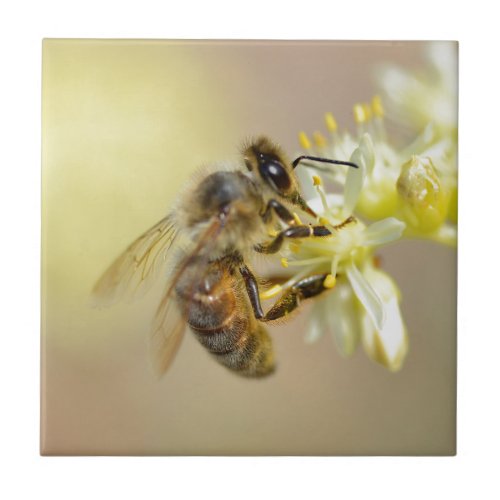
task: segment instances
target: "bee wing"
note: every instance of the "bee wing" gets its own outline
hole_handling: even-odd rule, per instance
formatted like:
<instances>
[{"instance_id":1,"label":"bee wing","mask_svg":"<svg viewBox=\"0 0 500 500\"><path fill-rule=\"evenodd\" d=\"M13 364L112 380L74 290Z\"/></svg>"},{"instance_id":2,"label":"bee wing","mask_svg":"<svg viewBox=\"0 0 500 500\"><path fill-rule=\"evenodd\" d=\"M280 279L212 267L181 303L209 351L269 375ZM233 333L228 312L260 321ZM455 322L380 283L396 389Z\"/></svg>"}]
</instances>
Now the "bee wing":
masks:
<instances>
[{"instance_id":1,"label":"bee wing","mask_svg":"<svg viewBox=\"0 0 500 500\"><path fill-rule=\"evenodd\" d=\"M134 298L140 293L145 292L158 274L158 270L163 267L166 261L168 252L177 235L177 231L173 215L169 215L153 226L133 242L110 266L95 285L92 291L92 302L96 305L109 305L127 295Z\"/></svg>"},{"instance_id":2,"label":"bee wing","mask_svg":"<svg viewBox=\"0 0 500 500\"><path fill-rule=\"evenodd\" d=\"M152 327L150 339L150 346L154 369L159 377L167 371L179 347L187 325L187 319L193 298L196 285L205 278L212 251L215 246L218 237L223 227L219 219L214 219L204 232L192 250L184 257L176 268L156 312ZM175 298L175 287L189 266L195 266L196 270L191 267L192 280L187 285L186 289L191 291L181 305Z\"/></svg>"},{"instance_id":3,"label":"bee wing","mask_svg":"<svg viewBox=\"0 0 500 500\"><path fill-rule=\"evenodd\" d=\"M163 298L157 310L152 327L150 338L150 349L154 372L159 376L166 372L174 358L183 339L187 324L184 316L180 313L178 303L172 295L171 289L169 289Z\"/></svg>"}]
</instances>

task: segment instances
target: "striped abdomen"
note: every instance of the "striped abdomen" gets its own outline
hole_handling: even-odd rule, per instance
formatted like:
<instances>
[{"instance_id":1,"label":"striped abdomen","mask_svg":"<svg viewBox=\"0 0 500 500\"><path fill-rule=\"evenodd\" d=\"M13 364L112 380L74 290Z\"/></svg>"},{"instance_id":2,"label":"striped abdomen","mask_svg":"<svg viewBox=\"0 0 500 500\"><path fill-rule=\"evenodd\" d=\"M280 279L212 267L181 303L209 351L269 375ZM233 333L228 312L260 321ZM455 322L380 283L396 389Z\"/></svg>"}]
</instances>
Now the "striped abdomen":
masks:
<instances>
[{"instance_id":1,"label":"striped abdomen","mask_svg":"<svg viewBox=\"0 0 500 500\"><path fill-rule=\"evenodd\" d=\"M200 342L214 357L219 363L242 375L252 377L264 376L274 371L274 357L271 340L266 330L255 318L239 276L230 272L232 271L218 262L209 263L207 273L203 278L189 277L191 273L187 272L176 288L178 299L181 307L185 307L188 324Z\"/></svg>"}]
</instances>

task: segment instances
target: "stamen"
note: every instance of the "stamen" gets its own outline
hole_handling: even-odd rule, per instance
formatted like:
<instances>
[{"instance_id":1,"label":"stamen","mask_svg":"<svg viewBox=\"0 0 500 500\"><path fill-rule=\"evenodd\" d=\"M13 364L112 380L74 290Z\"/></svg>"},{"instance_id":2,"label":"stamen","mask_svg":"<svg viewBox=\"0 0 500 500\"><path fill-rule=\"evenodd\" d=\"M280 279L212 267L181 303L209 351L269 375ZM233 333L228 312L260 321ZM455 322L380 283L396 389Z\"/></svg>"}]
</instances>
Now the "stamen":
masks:
<instances>
[{"instance_id":1,"label":"stamen","mask_svg":"<svg viewBox=\"0 0 500 500\"><path fill-rule=\"evenodd\" d=\"M372 111L371 106L367 103L362 103L363 110L365 114L365 119L366 121L370 121L372 117Z\"/></svg>"},{"instance_id":2,"label":"stamen","mask_svg":"<svg viewBox=\"0 0 500 500\"><path fill-rule=\"evenodd\" d=\"M319 195L320 196L323 208L323 212L327 213L331 213L327 202L326 195L323 189L321 184L316 184L316 182L314 182L314 184Z\"/></svg>"},{"instance_id":3,"label":"stamen","mask_svg":"<svg viewBox=\"0 0 500 500\"><path fill-rule=\"evenodd\" d=\"M299 272L292 277L282 285L275 285L269 289L259 294L260 298L264 300L271 298L287 290L293 286L296 282L308 275L312 272L315 266L309 266Z\"/></svg>"},{"instance_id":4,"label":"stamen","mask_svg":"<svg viewBox=\"0 0 500 500\"><path fill-rule=\"evenodd\" d=\"M360 103L354 105L353 110L354 119L356 124L360 125L364 124L367 120L367 118L364 106Z\"/></svg>"},{"instance_id":5,"label":"stamen","mask_svg":"<svg viewBox=\"0 0 500 500\"><path fill-rule=\"evenodd\" d=\"M313 139L317 148L322 149L327 146L328 141L327 140L319 131L315 131L313 134Z\"/></svg>"},{"instance_id":6,"label":"stamen","mask_svg":"<svg viewBox=\"0 0 500 500\"><path fill-rule=\"evenodd\" d=\"M339 246L340 238L338 234L332 233L332 235L328 236L313 238L308 238L303 240L303 246L301 250L304 252L310 252L314 254L323 256L328 258L330 261L332 257L332 253L336 252L340 250Z\"/></svg>"},{"instance_id":7,"label":"stamen","mask_svg":"<svg viewBox=\"0 0 500 500\"><path fill-rule=\"evenodd\" d=\"M337 132L338 128L338 126L336 121L332 113L330 112L329 112L325 114L325 120L326 126L329 132L333 133Z\"/></svg>"},{"instance_id":8,"label":"stamen","mask_svg":"<svg viewBox=\"0 0 500 500\"><path fill-rule=\"evenodd\" d=\"M282 259L281 257L281 263L282 267L287 268L289 266L288 259L287 259L283 257Z\"/></svg>"},{"instance_id":9,"label":"stamen","mask_svg":"<svg viewBox=\"0 0 500 500\"><path fill-rule=\"evenodd\" d=\"M383 118L385 113L382 103L381 97L379 95L375 95L372 100L371 107L373 112L375 116L379 118Z\"/></svg>"},{"instance_id":10,"label":"stamen","mask_svg":"<svg viewBox=\"0 0 500 500\"><path fill-rule=\"evenodd\" d=\"M295 222L298 225L303 225L303 223L300 218L298 214L294 212L293 215Z\"/></svg>"},{"instance_id":11,"label":"stamen","mask_svg":"<svg viewBox=\"0 0 500 500\"><path fill-rule=\"evenodd\" d=\"M274 285L274 286L267 290L259 293L259 295L261 299L266 300L275 296L282 292L283 289L281 285Z\"/></svg>"},{"instance_id":12,"label":"stamen","mask_svg":"<svg viewBox=\"0 0 500 500\"><path fill-rule=\"evenodd\" d=\"M315 186L321 186L323 182L322 183L322 179L318 176L314 175L312 177L314 187Z\"/></svg>"},{"instance_id":13,"label":"stamen","mask_svg":"<svg viewBox=\"0 0 500 500\"><path fill-rule=\"evenodd\" d=\"M312 146L310 141L306 133L302 131L299 134L299 142L301 147L306 150L310 150Z\"/></svg>"},{"instance_id":14,"label":"stamen","mask_svg":"<svg viewBox=\"0 0 500 500\"><path fill-rule=\"evenodd\" d=\"M374 116L374 127L377 138L381 141L386 141L386 133L383 120L385 112L382 103L382 101L379 95L375 95L372 100L371 106Z\"/></svg>"},{"instance_id":15,"label":"stamen","mask_svg":"<svg viewBox=\"0 0 500 500\"><path fill-rule=\"evenodd\" d=\"M268 232L268 234L269 236L274 238L275 237L279 234L279 232L273 229L269 229Z\"/></svg>"},{"instance_id":16,"label":"stamen","mask_svg":"<svg viewBox=\"0 0 500 500\"><path fill-rule=\"evenodd\" d=\"M330 289L334 287L336 283L336 279L334 275L330 274L328 274L325 279L323 283L323 286L328 289Z\"/></svg>"},{"instance_id":17,"label":"stamen","mask_svg":"<svg viewBox=\"0 0 500 500\"><path fill-rule=\"evenodd\" d=\"M332 260L331 265L331 275L335 277L337 274L338 264L340 259L339 255L335 255Z\"/></svg>"},{"instance_id":18,"label":"stamen","mask_svg":"<svg viewBox=\"0 0 500 500\"><path fill-rule=\"evenodd\" d=\"M306 265L308 266L314 264L318 264L330 261L330 257L325 256L323 257L315 257L308 259L295 260L289 261L287 262L287 266L294 267L298 267Z\"/></svg>"},{"instance_id":19,"label":"stamen","mask_svg":"<svg viewBox=\"0 0 500 500\"><path fill-rule=\"evenodd\" d=\"M298 240L297 242L293 242L289 244L289 248L291 252L296 254L297 253L300 251L301 247L300 243Z\"/></svg>"}]
</instances>

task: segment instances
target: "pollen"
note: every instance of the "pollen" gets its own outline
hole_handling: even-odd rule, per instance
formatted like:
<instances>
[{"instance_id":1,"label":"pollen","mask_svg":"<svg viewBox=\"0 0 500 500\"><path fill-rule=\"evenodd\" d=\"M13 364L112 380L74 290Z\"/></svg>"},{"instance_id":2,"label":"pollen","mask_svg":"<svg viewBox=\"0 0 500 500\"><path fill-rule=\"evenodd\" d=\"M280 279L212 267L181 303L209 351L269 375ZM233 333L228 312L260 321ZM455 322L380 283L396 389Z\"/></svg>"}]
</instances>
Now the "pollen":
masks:
<instances>
[{"instance_id":1,"label":"pollen","mask_svg":"<svg viewBox=\"0 0 500 500\"><path fill-rule=\"evenodd\" d=\"M312 146L312 145L306 133L302 131L299 134L299 142L301 147L306 150L310 150Z\"/></svg>"},{"instance_id":2,"label":"pollen","mask_svg":"<svg viewBox=\"0 0 500 500\"><path fill-rule=\"evenodd\" d=\"M327 218L323 217L319 217L319 223L324 226L330 224L330 222Z\"/></svg>"},{"instance_id":3,"label":"pollen","mask_svg":"<svg viewBox=\"0 0 500 500\"><path fill-rule=\"evenodd\" d=\"M330 289L334 287L336 283L336 278L332 274L328 274L323 282L323 286L328 289Z\"/></svg>"},{"instance_id":4,"label":"pollen","mask_svg":"<svg viewBox=\"0 0 500 500\"><path fill-rule=\"evenodd\" d=\"M327 140L321 132L317 131L316 130L313 134L313 137L315 144L318 148L322 148L326 147L328 141Z\"/></svg>"},{"instance_id":5,"label":"pollen","mask_svg":"<svg viewBox=\"0 0 500 500\"><path fill-rule=\"evenodd\" d=\"M381 97L379 95L375 95L372 100L371 107L373 112L376 117L383 118L385 113L382 103Z\"/></svg>"},{"instance_id":6,"label":"pollen","mask_svg":"<svg viewBox=\"0 0 500 500\"><path fill-rule=\"evenodd\" d=\"M301 247L299 242L294 242L289 244L289 248L291 252L296 254L300 252Z\"/></svg>"},{"instance_id":7,"label":"pollen","mask_svg":"<svg viewBox=\"0 0 500 500\"><path fill-rule=\"evenodd\" d=\"M313 175L312 178L314 187L315 186L321 186L322 184L322 180L319 176Z\"/></svg>"},{"instance_id":8,"label":"pollen","mask_svg":"<svg viewBox=\"0 0 500 500\"><path fill-rule=\"evenodd\" d=\"M331 132L336 132L338 128L338 127L337 123L332 113L330 112L329 112L325 114L325 121L327 129Z\"/></svg>"},{"instance_id":9,"label":"pollen","mask_svg":"<svg viewBox=\"0 0 500 500\"><path fill-rule=\"evenodd\" d=\"M366 109L366 105L362 104L363 103L359 103L354 105L353 110L354 119L357 124L362 124L368 121L369 117L367 116Z\"/></svg>"},{"instance_id":10,"label":"pollen","mask_svg":"<svg viewBox=\"0 0 500 500\"><path fill-rule=\"evenodd\" d=\"M288 261L289 260L285 258L281 258L281 263L282 267L287 268L288 268L289 264Z\"/></svg>"}]
</instances>

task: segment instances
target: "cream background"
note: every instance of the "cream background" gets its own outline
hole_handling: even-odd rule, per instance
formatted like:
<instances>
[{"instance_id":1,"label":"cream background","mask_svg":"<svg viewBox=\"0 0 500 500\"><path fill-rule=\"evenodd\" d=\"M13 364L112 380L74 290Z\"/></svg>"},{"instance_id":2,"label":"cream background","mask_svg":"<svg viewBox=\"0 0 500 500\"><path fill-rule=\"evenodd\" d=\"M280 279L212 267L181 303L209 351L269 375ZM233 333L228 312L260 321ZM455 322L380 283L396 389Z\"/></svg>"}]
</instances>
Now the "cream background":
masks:
<instances>
[{"instance_id":1,"label":"cream background","mask_svg":"<svg viewBox=\"0 0 500 500\"><path fill-rule=\"evenodd\" d=\"M341 360L330 337L312 346L303 345L303 316L292 324L272 330L280 369L272 379L258 382L238 379L215 364L189 334L171 371L158 383L149 372L145 342L149 322L159 298L160 286L141 301L98 311L88 307L88 292L103 269L131 240L163 216L177 190L199 164L235 158L242 139L256 133L268 133L293 154L297 131L320 128L324 111L333 110L341 124L352 127L351 106L356 101L369 99L375 91L369 72L378 61L391 60L412 69L423 66L420 44L286 43L220 43L114 42L49 40L44 43L43 88L42 451L49 454L445 454L454 453L455 407L455 252L427 243L400 242L384 252L384 266L396 277L404 297L403 309L410 332L410 353L403 371L392 375L370 362L361 350L350 360Z\"/></svg>"}]
</instances>

